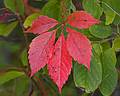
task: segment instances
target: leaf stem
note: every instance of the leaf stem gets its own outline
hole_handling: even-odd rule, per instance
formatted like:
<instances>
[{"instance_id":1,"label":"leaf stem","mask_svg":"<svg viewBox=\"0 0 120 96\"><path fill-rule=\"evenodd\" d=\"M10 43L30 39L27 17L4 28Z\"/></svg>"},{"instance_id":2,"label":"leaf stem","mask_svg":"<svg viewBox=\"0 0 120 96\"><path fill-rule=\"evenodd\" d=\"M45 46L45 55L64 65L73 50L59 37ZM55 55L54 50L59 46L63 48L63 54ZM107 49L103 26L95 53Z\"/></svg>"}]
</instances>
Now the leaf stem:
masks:
<instances>
[{"instance_id":1,"label":"leaf stem","mask_svg":"<svg viewBox=\"0 0 120 96\"><path fill-rule=\"evenodd\" d=\"M24 34L25 40L25 45L28 51L29 48L28 39L27 33L26 35L25 33L25 29L23 25L23 21L19 14L16 14L17 17L21 27ZM30 64L28 62L28 73L27 74L31 73L30 72Z\"/></svg>"},{"instance_id":2,"label":"leaf stem","mask_svg":"<svg viewBox=\"0 0 120 96\"><path fill-rule=\"evenodd\" d=\"M66 23L67 19L66 21L67 16L67 12L68 12L66 7L66 3L65 5L66 1L65 0L61 0L61 5L60 3L61 7L61 14L62 24L61 29L62 27L62 33L63 33L65 25L66 25Z\"/></svg>"}]
</instances>

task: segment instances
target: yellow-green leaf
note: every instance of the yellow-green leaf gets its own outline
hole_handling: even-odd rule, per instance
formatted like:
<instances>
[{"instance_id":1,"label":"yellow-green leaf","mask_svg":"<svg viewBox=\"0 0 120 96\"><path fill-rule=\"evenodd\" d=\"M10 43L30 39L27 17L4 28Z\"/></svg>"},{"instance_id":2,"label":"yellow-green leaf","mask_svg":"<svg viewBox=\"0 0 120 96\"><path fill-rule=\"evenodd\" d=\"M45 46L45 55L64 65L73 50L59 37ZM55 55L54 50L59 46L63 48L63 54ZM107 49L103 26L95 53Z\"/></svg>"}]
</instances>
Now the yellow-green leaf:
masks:
<instances>
[{"instance_id":1,"label":"yellow-green leaf","mask_svg":"<svg viewBox=\"0 0 120 96\"><path fill-rule=\"evenodd\" d=\"M8 24L2 23L0 23L0 35L7 36L12 32L17 25L18 23L16 20L15 22L7 23Z\"/></svg>"},{"instance_id":2,"label":"yellow-green leaf","mask_svg":"<svg viewBox=\"0 0 120 96\"><path fill-rule=\"evenodd\" d=\"M8 71L10 72L0 73L0 85L1 85L9 81L10 80L14 79L23 75L25 74L23 72L15 71Z\"/></svg>"}]
</instances>

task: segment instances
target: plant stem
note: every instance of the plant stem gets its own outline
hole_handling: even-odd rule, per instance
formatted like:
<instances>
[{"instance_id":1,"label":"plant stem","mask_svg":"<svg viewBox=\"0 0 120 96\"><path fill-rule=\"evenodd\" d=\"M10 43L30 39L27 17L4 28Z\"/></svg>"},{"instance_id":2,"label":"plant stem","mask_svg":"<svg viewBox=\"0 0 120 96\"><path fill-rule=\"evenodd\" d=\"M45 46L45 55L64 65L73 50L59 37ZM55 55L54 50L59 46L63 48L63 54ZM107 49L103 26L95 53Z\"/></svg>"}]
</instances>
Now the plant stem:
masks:
<instances>
[{"instance_id":1,"label":"plant stem","mask_svg":"<svg viewBox=\"0 0 120 96\"><path fill-rule=\"evenodd\" d=\"M16 14L21 27L24 34L25 40L25 45L28 51L29 48L28 39L27 33L26 35L25 33L25 29L23 25L23 21L19 14ZM29 75L30 71L30 64L28 62L28 70L27 74Z\"/></svg>"}]
</instances>

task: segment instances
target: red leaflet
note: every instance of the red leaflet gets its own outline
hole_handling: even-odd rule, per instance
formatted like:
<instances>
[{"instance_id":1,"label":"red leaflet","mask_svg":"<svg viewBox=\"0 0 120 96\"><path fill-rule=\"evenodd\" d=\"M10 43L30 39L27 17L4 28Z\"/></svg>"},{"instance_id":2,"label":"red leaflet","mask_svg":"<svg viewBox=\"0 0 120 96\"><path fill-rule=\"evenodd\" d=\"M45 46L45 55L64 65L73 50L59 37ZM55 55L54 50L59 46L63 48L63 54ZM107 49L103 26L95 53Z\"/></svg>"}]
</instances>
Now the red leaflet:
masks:
<instances>
[{"instance_id":1,"label":"red leaflet","mask_svg":"<svg viewBox=\"0 0 120 96\"><path fill-rule=\"evenodd\" d=\"M66 43L63 33L59 38L55 45L54 54L50 60L48 66L49 74L53 80L57 85L59 89L59 92L61 92L62 87L65 83L66 82L71 71L72 65L72 59L70 55L69 55L66 47Z\"/></svg>"},{"instance_id":2,"label":"red leaflet","mask_svg":"<svg viewBox=\"0 0 120 96\"><path fill-rule=\"evenodd\" d=\"M54 30L54 31L45 33L41 35L40 35L34 39L33 40L31 44L30 43L29 55L28 59L29 57L29 61L31 69L31 76L33 76L36 72L42 68L47 64L49 59L52 55L52 52L53 46L55 39L55 32L57 30Z\"/></svg>"},{"instance_id":3,"label":"red leaflet","mask_svg":"<svg viewBox=\"0 0 120 96\"><path fill-rule=\"evenodd\" d=\"M52 28L58 24L58 22L54 19L50 18L46 16L41 16L39 17L34 21L32 25L26 32L28 33L28 32L36 34L41 34L48 31L51 27Z\"/></svg>"},{"instance_id":4,"label":"red leaflet","mask_svg":"<svg viewBox=\"0 0 120 96\"><path fill-rule=\"evenodd\" d=\"M67 32L69 32L67 37L67 41L66 42L63 34L59 37L54 47L55 36L56 30L50 32L46 32L50 29L57 25L58 23L57 21L53 19L46 16L40 16L39 18L34 21L32 25L27 31L35 34L39 34L39 36L34 39L30 45L29 54L29 61L31 69L31 76L33 76L36 72L42 68L47 64L48 64L48 68L49 74L58 87L59 89L59 91L60 93L63 86L67 80L69 75L71 71L72 65L72 58L73 56L74 60L78 61L79 64L83 64L84 65L89 69L90 69L90 63L92 51L91 52L92 48L90 42L87 38L86 36L81 33L69 28L67 28ZM81 29L88 28L93 25L96 24L98 24L100 21L94 18L89 14L83 11L78 11L80 12L75 12L68 16L67 20L68 21L64 23L69 23L72 26ZM65 25L67 24L63 24ZM63 30L61 31L63 32Z\"/></svg>"},{"instance_id":5,"label":"red leaflet","mask_svg":"<svg viewBox=\"0 0 120 96\"><path fill-rule=\"evenodd\" d=\"M79 64L84 64L89 70L90 68L90 63L92 51L91 50L92 48L90 42L84 34L83 36L83 34L69 28L67 28L67 30L69 33L67 39L67 48L69 53L74 59L74 60L78 61Z\"/></svg>"},{"instance_id":6,"label":"red leaflet","mask_svg":"<svg viewBox=\"0 0 120 96\"><path fill-rule=\"evenodd\" d=\"M81 29L88 28L93 25L96 24L100 23L100 21L94 18L89 14L84 11L79 11L72 13L69 17L68 15L67 21L71 26Z\"/></svg>"}]
</instances>

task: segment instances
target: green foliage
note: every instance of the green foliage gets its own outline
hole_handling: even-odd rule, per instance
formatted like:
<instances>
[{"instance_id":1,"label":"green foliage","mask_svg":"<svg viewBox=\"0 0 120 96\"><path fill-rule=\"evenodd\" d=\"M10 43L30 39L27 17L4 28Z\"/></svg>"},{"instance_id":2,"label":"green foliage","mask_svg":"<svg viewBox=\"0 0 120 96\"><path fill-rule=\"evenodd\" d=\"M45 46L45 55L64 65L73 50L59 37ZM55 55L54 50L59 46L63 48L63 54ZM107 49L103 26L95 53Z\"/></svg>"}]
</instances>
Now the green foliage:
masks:
<instances>
[{"instance_id":1,"label":"green foliage","mask_svg":"<svg viewBox=\"0 0 120 96\"><path fill-rule=\"evenodd\" d=\"M5 3L6 8L8 8L12 11L16 13L18 13L16 12L20 13L20 15L24 15L24 5L23 0L4 0L4 5Z\"/></svg>"},{"instance_id":2,"label":"green foliage","mask_svg":"<svg viewBox=\"0 0 120 96\"><path fill-rule=\"evenodd\" d=\"M113 22L116 15L114 11L113 11L104 4L102 4L102 7L104 11L106 17L106 21L105 24L108 25L112 23Z\"/></svg>"},{"instance_id":3,"label":"green foliage","mask_svg":"<svg viewBox=\"0 0 120 96\"><path fill-rule=\"evenodd\" d=\"M112 18L114 18L113 16L114 13L116 14L115 21L114 21L114 24L118 24L120 22L119 20L120 20L120 6L119 6L120 1L119 0L114 0L114 1L113 0L102 0L102 5L105 6L109 9L109 11L113 11L111 13L109 13L109 16L107 15L108 17L110 17L110 14L112 16ZM115 12L113 13L113 12ZM112 15L111 14L112 14ZM111 20L110 21L111 21Z\"/></svg>"},{"instance_id":4,"label":"green foliage","mask_svg":"<svg viewBox=\"0 0 120 96\"><path fill-rule=\"evenodd\" d=\"M24 66L27 66L28 64L28 60L27 56L28 56L26 48L22 53L21 56L21 60Z\"/></svg>"},{"instance_id":5,"label":"green foliage","mask_svg":"<svg viewBox=\"0 0 120 96\"><path fill-rule=\"evenodd\" d=\"M73 68L74 72L73 77L74 75L74 80L77 87L81 87L86 89L84 90L88 93L92 92L96 90L100 84L102 79L102 68L99 56L100 55L97 55L101 53L101 49L98 47L100 47L99 45L95 45L94 49L93 50L93 54L91 62L91 68L92 69L88 70L82 65L77 64L75 63Z\"/></svg>"},{"instance_id":6,"label":"green foliage","mask_svg":"<svg viewBox=\"0 0 120 96\"><path fill-rule=\"evenodd\" d=\"M101 74L103 74L102 78L102 82L100 86L100 90L103 95L107 96L111 95L115 88L117 84L118 74L117 76L117 71L115 67L116 63L116 57L115 53L113 49L109 49L105 51L102 55L102 67L103 73Z\"/></svg>"},{"instance_id":7,"label":"green foliage","mask_svg":"<svg viewBox=\"0 0 120 96\"><path fill-rule=\"evenodd\" d=\"M1 23L0 24L0 35L7 36L10 34L17 25L18 23L16 20L15 22L7 23L9 24Z\"/></svg>"},{"instance_id":8,"label":"green foliage","mask_svg":"<svg viewBox=\"0 0 120 96\"><path fill-rule=\"evenodd\" d=\"M98 38L106 38L112 34L112 30L110 26L106 26L101 24L102 25L95 25L90 28L90 33L94 36Z\"/></svg>"},{"instance_id":9,"label":"green foliage","mask_svg":"<svg viewBox=\"0 0 120 96\"><path fill-rule=\"evenodd\" d=\"M1 73L0 76L0 85L5 83L12 79L14 79L23 75L25 74L23 72L15 71L8 71L10 72Z\"/></svg>"},{"instance_id":10,"label":"green foliage","mask_svg":"<svg viewBox=\"0 0 120 96\"><path fill-rule=\"evenodd\" d=\"M24 95L28 95L25 93L30 90L29 89L30 82L29 78L26 77L26 76L22 76L18 78L17 78L15 82L17 82L16 87L15 85L16 96L20 96L24 94Z\"/></svg>"},{"instance_id":11,"label":"green foliage","mask_svg":"<svg viewBox=\"0 0 120 96\"><path fill-rule=\"evenodd\" d=\"M116 51L119 51L120 49L120 37L118 38L116 38L114 39L112 48Z\"/></svg>"},{"instance_id":12,"label":"green foliage","mask_svg":"<svg viewBox=\"0 0 120 96\"><path fill-rule=\"evenodd\" d=\"M100 17L102 14L103 10L99 3L99 0L83 0L83 7L87 12L92 13L90 14L97 18L101 18Z\"/></svg>"},{"instance_id":13,"label":"green foliage","mask_svg":"<svg viewBox=\"0 0 120 96\"><path fill-rule=\"evenodd\" d=\"M95 59L93 58L91 61L91 68L89 72L87 69L86 70L84 66L77 64L74 65L74 80L77 87L81 87L86 89L84 90L88 93L92 92L96 90L97 87L98 89L98 87L101 82L102 77L101 66L100 62L99 62Z\"/></svg>"},{"instance_id":14,"label":"green foliage","mask_svg":"<svg viewBox=\"0 0 120 96\"><path fill-rule=\"evenodd\" d=\"M58 19L60 16L60 1L58 0L49 0L47 4L45 4L45 5L42 9L42 13L45 15L50 16L48 17L54 18L58 20Z\"/></svg>"},{"instance_id":15,"label":"green foliage","mask_svg":"<svg viewBox=\"0 0 120 96\"><path fill-rule=\"evenodd\" d=\"M11 0L4 0L4 2L5 6L14 12L16 12L16 10L15 3L10 1Z\"/></svg>"},{"instance_id":16,"label":"green foliage","mask_svg":"<svg viewBox=\"0 0 120 96\"><path fill-rule=\"evenodd\" d=\"M113 0L115 1L111 0L102 0L102 1L105 5L110 7L118 13L120 13L120 6L119 5L120 1L118 0Z\"/></svg>"}]
</instances>

